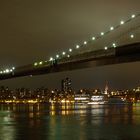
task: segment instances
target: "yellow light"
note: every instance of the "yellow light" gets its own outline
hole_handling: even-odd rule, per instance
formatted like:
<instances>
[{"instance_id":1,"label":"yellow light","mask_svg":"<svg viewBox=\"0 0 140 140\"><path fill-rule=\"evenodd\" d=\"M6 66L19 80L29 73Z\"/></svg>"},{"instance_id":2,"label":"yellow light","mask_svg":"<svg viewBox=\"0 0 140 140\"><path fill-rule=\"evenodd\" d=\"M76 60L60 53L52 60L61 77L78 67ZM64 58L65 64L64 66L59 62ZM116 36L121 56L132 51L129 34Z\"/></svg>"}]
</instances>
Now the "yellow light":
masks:
<instances>
[{"instance_id":1,"label":"yellow light","mask_svg":"<svg viewBox=\"0 0 140 140\"><path fill-rule=\"evenodd\" d=\"M129 36L132 38L134 38L134 35L132 34Z\"/></svg>"},{"instance_id":2,"label":"yellow light","mask_svg":"<svg viewBox=\"0 0 140 140\"><path fill-rule=\"evenodd\" d=\"M41 61L38 63L41 65L44 63Z\"/></svg>"},{"instance_id":3,"label":"yellow light","mask_svg":"<svg viewBox=\"0 0 140 140\"><path fill-rule=\"evenodd\" d=\"M85 46L87 43L85 40L84 42Z\"/></svg>"},{"instance_id":4,"label":"yellow light","mask_svg":"<svg viewBox=\"0 0 140 140\"><path fill-rule=\"evenodd\" d=\"M101 32L102 37L104 34L104 32Z\"/></svg>"},{"instance_id":5,"label":"yellow light","mask_svg":"<svg viewBox=\"0 0 140 140\"><path fill-rule=\"evenodd\" d=\"M39 64L36 62L35 61L34 66L37 66Z\"/></svg>"},{"instance_id":6,"label":"yellow light","mask_svg":"<svg viewBox=\"0 0 140 140\"><path fill-rule=\"evenodd\" d=\"M131 17L131 18L135 18L135 17L134 13Z\"/></svg>"},{"instance_id":7,"label":"yellow light","mask_svg":"<svg viewBox=\"0 0 140 140\"><path fill-rule=\"evenodd\" d=\"M6 69L5 72L8 73L9 73L9 69Z\"/></svg>"},{"instance_id":8,"label":"yellow light","mask_svg":"<svg viewBox=\"0 0 140 140\"><path fill-rule=\"evenodd\" d=\"M63 55L67 54L65 53L67 52L62 52Z\"/></svg>"},{"instance_id":9,"label":"yellow light","mask_svg":"<svg viewBox=\"0 0 140 140\"><path fill-rule=\"evenodd\" d=\"M65 100L61 100L61 103L65 103Z\"/></svg>"},{"instance_id":10,"label":"yellow light","mask_svg":"<svg viewBox=\"0 0 140 140\"><path fill-rule=\"evenodd\" d=\"M70 47L69 52L72 52L72 49Z\"/></svg>"},{"instance_id":11,"label":"yellow light","mask_svg":"<svg viewBox=\"0 0 140 140\"><path fill-rule=\"evenodd\" d=\"M110 30L114 30L114 27L110 27Z\"/></svg>"},{"instance_id":12,"label":"yellow light","mask_svg":"<svg viewBox=\"0 0 140 140\"><path fill-rule=\"evenodd\" d=\"M116 44L114 43L112 44L115 49L116 45Z\"/></svg>"},{"instance_id":13,"label":"yellow light","mask_svg":"<svg viewBox=\"0 0 140 140\"><path fill-rule=\"evenodd\" d=\"M56 55L56 58L59 58L59 55Z\"/></svg>"},{"instance_id":14,"label":"yellow light","mask_svg":"<svg viewBox=\"0 0 140 140\"><path fill-rule=\"evenodd\" d=\"M53 59L54 58L50 57L49 61L53 61Z\"/></svg>"},{"instance_id":15,"label":"yellow light","mask_svg":"<svg viewBox=\"0 0 140 140\"><path fill-rule=\"evenodd\" d=\"M77 49L81 46L78 45L76 45L76 49Z\"/></svg>"},{"instance_id":16,"label":"yellow light","mask_svg":"<svg viewBox=\"0 0 140 140\"><path fill-rule=\"evenodd\" d=\"M124 21L121 21L120 24L123 25L124 23Z\"/></svg>"},{"instance_id":17,"label":"yellow light","mask_svg":"<svg viewBox=\"0 0 140 140\"><path fill-rule=\"evenodd\" d=\"M92 36L92 40L95 40L97 38L93 37Z\"/></svg>"},{"instance_id":18,"label":"yellow light","mask_svg":"<svg viewBox=\"0 0 140 140\"><path fill-rule=\"evenodd\" d=\"M106 50L109 48L105 47L103 48Z\"/></svg>"}]
</instances>

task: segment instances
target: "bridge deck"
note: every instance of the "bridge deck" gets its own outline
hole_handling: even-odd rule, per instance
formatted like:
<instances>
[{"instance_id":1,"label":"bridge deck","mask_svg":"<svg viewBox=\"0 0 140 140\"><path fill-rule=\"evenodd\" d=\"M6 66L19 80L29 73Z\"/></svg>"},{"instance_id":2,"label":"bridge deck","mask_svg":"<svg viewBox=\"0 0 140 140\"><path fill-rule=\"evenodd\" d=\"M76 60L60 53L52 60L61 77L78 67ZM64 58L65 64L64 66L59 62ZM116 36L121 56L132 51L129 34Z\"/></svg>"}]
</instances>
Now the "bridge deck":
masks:
<instances>
[{"instance_id":1,"label":"bridge deck","mask_svg":"<svg viewBox=\"0 0 140 140\"><path fill-rule=\"evenodd\" d=\"M17 67L12 73L0 75L0 80L2 80L17 77L25 76L36 75L52 73L56 72L67 71L71 70L78 69L93 67L98 66L115 64L122 63L138 61L140 61L140 43L138 42L139 43L129 44L127 45L114 48L110 48L106 50L100 50L96 51L88 52L83 53L72 56L69 58L63 58L59 60L57 60L55 64L50 63L50 62L41 66L35 66L32 64L27 65L22 67Z\"/></svg>"}]
</instances>

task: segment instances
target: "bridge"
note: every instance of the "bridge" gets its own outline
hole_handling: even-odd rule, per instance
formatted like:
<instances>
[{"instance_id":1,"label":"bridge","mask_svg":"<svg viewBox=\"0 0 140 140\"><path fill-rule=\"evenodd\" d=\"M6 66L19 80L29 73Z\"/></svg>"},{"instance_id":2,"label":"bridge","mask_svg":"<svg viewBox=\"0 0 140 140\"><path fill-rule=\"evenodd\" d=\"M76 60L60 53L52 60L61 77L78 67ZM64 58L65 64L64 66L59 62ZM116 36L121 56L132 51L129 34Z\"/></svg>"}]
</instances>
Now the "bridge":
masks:
<instances>
[{"instance_id":1,"label":"bridge","mask_svg":"<svg viewBox=\"0 0 140 140\"><path fill-rule=\"evenodd\" d=\"M136 14L138 15L131 15L131 17L124 21L121 21L119 25L113 26L110 27L109 31L103 32L102 32L98 35L93 37L89 40L88 41L84 41L82 45L76 45L76 47L74 48L69 48L68 51L64 51L60 54L56 54L55 57L51 57L46 61L41 61L32 63L34 64L29 64L24 66L14 67L10 69L2 70L0 72L0 80L8 79L17 77L26 76L31 76L43 74L47 74L57 72L66 71L85 68L93 67L97 66L108 65L123 63L131 62L140 61L140 14Z\"/></svg>"}]
</instances>

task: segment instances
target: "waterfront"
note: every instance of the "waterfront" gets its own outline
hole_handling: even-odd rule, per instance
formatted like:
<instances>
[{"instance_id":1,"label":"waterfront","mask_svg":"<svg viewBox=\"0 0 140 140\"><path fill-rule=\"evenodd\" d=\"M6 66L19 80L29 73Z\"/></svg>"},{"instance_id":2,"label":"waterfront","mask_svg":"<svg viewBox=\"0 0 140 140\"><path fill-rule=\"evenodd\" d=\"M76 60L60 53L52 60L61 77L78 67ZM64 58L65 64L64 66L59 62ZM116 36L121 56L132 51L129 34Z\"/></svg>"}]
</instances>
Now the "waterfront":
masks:
<instances>
[{"instance_id":1,"label":"waterfront","mask_svg":"<svg viewBox=\"0 0 140 140\"><path fill-rule=\"evenodd\" d=\"M131 139L136 140L140 139L140 134L139 136L140 128L140 105L136 104L130 105L82 105L66 104L62 105L36 104L0 104L0 140L32 140L30 139L39 140L76 140L74 139L85 140L89 139L92 140L126 140Z\"/></svg>"}]
</instances>

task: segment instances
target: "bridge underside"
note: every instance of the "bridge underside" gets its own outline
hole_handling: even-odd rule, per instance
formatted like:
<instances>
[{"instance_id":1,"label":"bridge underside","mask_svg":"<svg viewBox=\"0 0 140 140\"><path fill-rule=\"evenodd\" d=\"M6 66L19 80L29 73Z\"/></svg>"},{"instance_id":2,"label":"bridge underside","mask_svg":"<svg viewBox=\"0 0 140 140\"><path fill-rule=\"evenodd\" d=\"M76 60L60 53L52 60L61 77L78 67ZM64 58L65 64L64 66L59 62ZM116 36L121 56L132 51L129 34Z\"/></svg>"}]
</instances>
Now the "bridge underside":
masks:
<instances>
[{"instance_id":1,"label":"bridge underside","mask_svg":"<svg viewBox=\"0 0 140 140\"><path fill-rule=\"evenodd\" d=\"M46 66L23 71L19 72L18 71L13 74L7 74L0 77L0 80L8 79L18 77L27 76L31 76L45 74L53 73L57 72L68 71L79 69L94 67L99 66L107 65L118 64L122 63L135 62L140 61L140 43L138 43L129 47L130 46L125 46L124 49L115 48L115 55L100 57L102 58L89 58L81 60L70 62L65 63L56 65L57 66ZM130 50L128 51L123 51L125 50ZM127 48L129 49L126 49Z\"/></svg>"}]
</instances>

